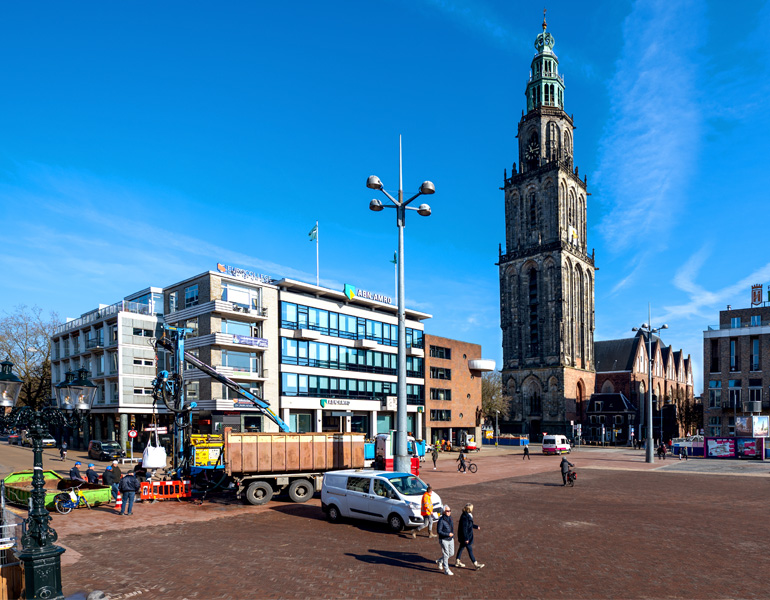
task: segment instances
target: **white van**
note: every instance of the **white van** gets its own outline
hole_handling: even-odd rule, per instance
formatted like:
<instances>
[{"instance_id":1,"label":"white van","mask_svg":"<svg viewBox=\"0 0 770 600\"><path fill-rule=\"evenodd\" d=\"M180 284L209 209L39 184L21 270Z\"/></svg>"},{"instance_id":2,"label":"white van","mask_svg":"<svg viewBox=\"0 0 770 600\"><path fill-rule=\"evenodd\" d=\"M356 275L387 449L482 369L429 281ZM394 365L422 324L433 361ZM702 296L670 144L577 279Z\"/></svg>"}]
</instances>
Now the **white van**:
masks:
<instances>
[{"instance_id":1,"label":"white van","mask_svg":"<svg viewBox=\"0 0 770 600\"><path fill-rule=\"evenodd\" d=\"M412 474L400 472L359 470L332 471L324 474L321 494L322 508L330 522L337 522L344 517L383 522L388 523L390 529L396 532L422 524L421 501L427 486L422 480ZM440 513L442 506L440 496L434 491L432 497L435 514Z\"/></svg>"},{"instance_id":2,"label":"white van","mask_svg":"<svg viewBox=\"0 0 770 600\"><path fill-rule=\"evenodd\" d=\"M568 441L566 437L562 435L544 435L542 443L542 450L543 454L555 454L570 453L571 449Z\"/></svg>"}]
</instances>

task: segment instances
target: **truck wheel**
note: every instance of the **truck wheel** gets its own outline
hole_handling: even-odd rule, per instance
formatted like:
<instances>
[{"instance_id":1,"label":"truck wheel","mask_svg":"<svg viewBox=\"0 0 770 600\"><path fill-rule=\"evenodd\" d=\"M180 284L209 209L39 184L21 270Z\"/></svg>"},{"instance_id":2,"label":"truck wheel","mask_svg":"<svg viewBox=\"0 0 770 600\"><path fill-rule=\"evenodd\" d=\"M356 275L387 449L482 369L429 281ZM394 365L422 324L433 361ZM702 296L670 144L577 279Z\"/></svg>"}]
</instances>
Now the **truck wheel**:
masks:
<instances>
[{"instance_id":1,"label":"truck wheel","mask_svg":"<svg viewBox=\"0 0 770 600\"><path fill-rule=\"evenodd\" d=\"M391 530L397 533L401 531L404 527L404 522L402 518L398 514L392 513L388 518L388 524Z\"/></svg>"},{"instance_id":2,"label":"truck wheel","mask_svg":"<svg viewBox=\"0 0 770 600\"><path fill-rule=\"evenodd\" d=\"M267 482L261 481L252 482L247 488L245 494L248 502L253 505L261 505L265 504L271 500L273 493L273 489Z\"/></svg>"},{"instance_id":3,"label":"truck wheel","mask_svg":"<svg viewBox=\"0 0 770 600\"><path fill-rule=\"evenodd\" d=\"M327 517L330 522L335 523L339 522L341 519L341 515L339 509L333 504L328 507L327 512Z\"/></svg>"},{"instance_id":4,"label":"truck wheel","mask_svg":"<svg viewBox=\"0 0 770 600\"><path fill-rule=\"evenodd\" d=\"M296 503L303 503L309 500L314 495L314 487L308 480L302 479L298 479L291 483L288 489L288 494L291 500Z\"/></svg>"}]
</instances>

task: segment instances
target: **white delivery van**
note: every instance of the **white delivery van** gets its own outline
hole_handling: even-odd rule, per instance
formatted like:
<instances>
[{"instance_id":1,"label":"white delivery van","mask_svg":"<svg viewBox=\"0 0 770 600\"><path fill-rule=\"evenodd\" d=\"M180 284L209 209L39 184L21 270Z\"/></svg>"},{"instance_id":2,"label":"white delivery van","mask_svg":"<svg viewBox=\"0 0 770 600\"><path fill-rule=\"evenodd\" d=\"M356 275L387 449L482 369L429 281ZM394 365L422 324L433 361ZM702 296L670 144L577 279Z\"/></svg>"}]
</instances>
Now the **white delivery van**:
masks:
<instances>
[{"instance_id":1,"label":"white delivery van","mask_svg":"<svg viewBox=\"0 0 770 600\"><path fill-rule=\"evenodd\" d=\"M542 443L542 450L543 454L555 454L570 453L571 449L568 441L566 437L562 435L544 435Z\"/></svg>"},{"instance_id":2,"label":"white delivery van","mask_svg":"<svg viewBox=\"0 0 770 600\"><path fill-rule=\"evenodd\" d=\"M421 499L428 486L421 479L409 473L387 471L351 470L331 471L324 474L321 494L322 508L330 522L336 522L343 518L351 518L383 522L387 523L391 530L398 532L405 528L415 527L423 523L421 512ZM440 513L442 508L440 496L433 490L432 495L434 513Z\"/></svg>"}]
</instances>

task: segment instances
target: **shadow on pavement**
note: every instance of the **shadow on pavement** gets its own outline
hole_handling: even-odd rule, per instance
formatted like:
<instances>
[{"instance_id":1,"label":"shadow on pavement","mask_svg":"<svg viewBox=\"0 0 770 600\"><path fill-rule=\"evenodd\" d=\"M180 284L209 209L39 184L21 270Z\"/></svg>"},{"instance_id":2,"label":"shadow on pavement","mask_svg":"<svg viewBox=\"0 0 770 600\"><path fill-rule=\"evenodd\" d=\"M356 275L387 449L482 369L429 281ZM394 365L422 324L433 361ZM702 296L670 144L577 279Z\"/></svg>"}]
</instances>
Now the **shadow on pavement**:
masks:
<instances>
[{"instance_id":1,"label":"shadow on pavement","mask_svg":"<svg viewBox=\"0 0 770 600\"><path fill-rule=\"evenodd\" d=\"M423 571L431 571L438 572L435 566L435 562L425 558L422 555L411 552L397 552L369 549L370 554L364 554L360 555L352 553L346 553L345 555L369 564L386 565ZM438 554L438 547L436 550Z\"/></svg>"}]
</instances>

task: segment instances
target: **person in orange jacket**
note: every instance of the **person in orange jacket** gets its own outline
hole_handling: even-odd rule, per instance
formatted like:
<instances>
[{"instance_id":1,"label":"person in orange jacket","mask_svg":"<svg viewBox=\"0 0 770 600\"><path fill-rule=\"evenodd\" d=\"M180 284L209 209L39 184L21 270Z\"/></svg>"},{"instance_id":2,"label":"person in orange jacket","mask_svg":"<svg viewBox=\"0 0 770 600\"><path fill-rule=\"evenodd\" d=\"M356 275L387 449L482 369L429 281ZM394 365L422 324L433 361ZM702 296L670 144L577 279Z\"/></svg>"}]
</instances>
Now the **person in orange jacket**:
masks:
<instances>
[{"instance_id":1,"label":"person in orange jacket","mask_svg":"<svg viewBox=\"0 0 770 600\"><path fill-rule=\"evenodd\" d=\"M421 506L421 512L424 522L419 527L412 531L412 538L417 538L417 532L427 527L428 529L429 538L438 537L432 531L433 522L435 521L434 516L434 512L432 496L432 488L429 484L426 490L422 497Z\"/></svg>"}]
</instances>

